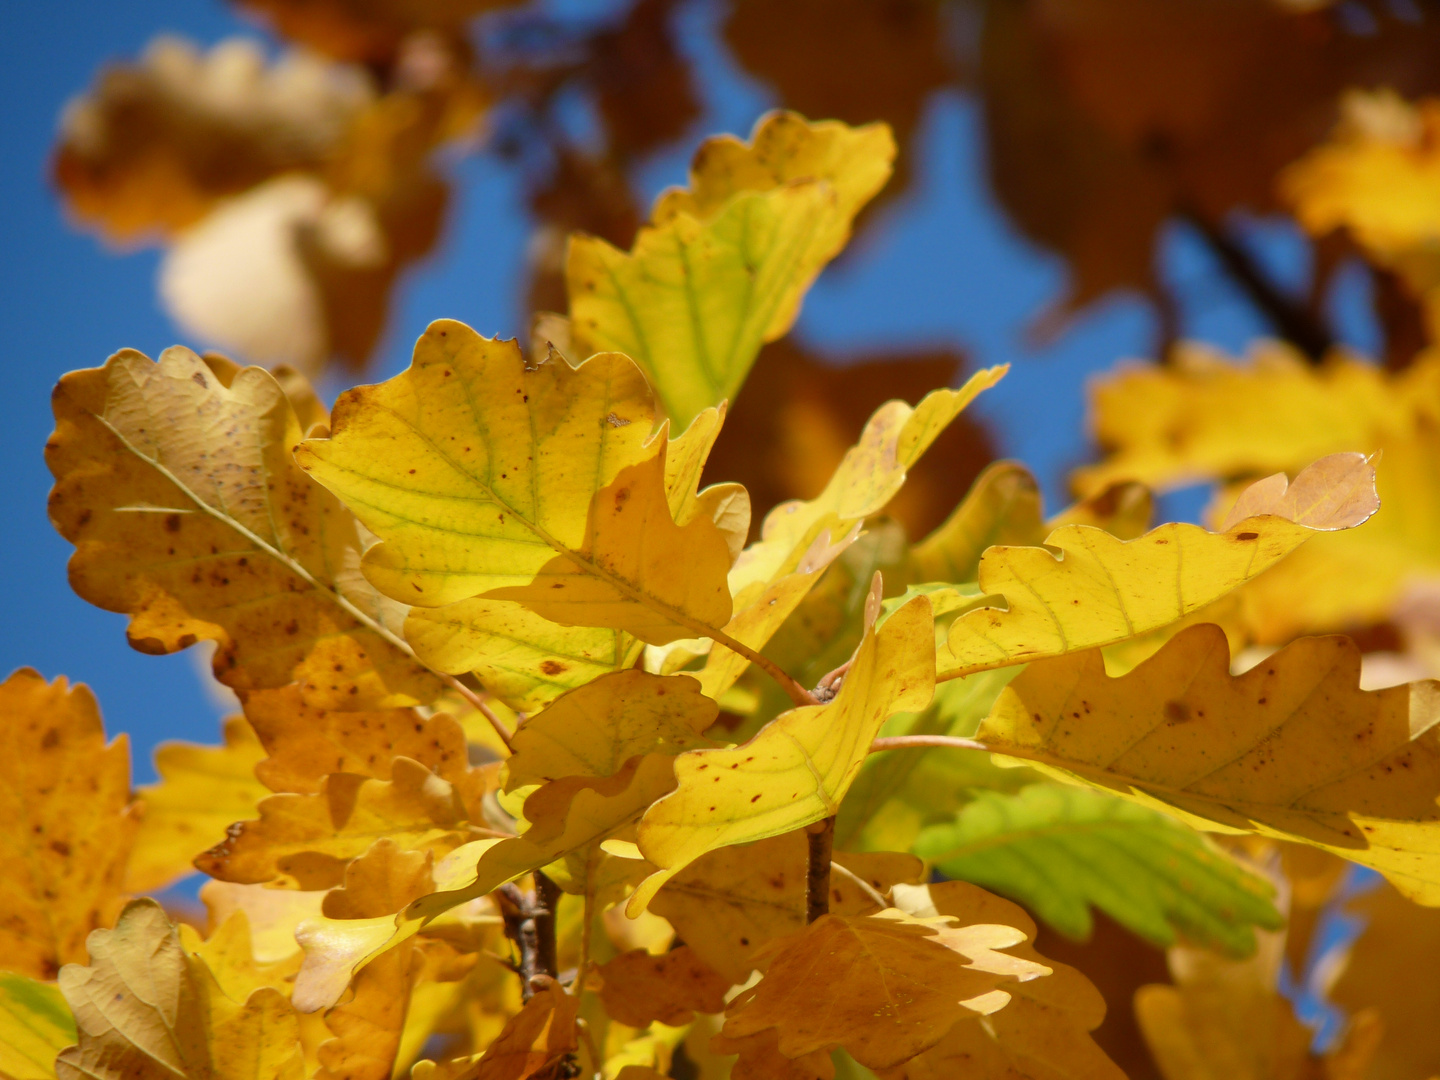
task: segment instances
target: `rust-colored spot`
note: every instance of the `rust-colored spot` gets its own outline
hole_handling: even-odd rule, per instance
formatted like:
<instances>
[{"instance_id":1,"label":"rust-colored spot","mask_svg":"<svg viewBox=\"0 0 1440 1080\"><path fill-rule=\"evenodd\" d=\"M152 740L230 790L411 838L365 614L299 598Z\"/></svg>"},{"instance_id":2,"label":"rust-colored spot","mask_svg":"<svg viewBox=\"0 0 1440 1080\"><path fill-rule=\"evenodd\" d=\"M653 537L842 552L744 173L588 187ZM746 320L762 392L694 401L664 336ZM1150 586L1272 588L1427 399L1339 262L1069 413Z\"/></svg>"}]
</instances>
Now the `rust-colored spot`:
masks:
<instances>
[{"instance_id":1,"label":"rust-colored spot","mask_svg":"<svg viewBox=\"0 0 1440 1080\"><path fill-rule=\"evenodd\" d=\"M166 516L164 526L167 531L173 533L178 532L181 526L180 515L172 513Z\"/></svg>"},{"instance_id":2,"label":"rust-colored spot","mask_svg":"<svg viewBox=\"0 0 1440 1080\"><path fill-rule=\"evenodd\" d=\"M558 675L566 670L566 666L558 661L551 659L547 659L540 664L541 671L545 674L553 676Z\"/></svg>"},{"instance_id":3,"label":"rust-colored spot","mask_svg":"<svg viewBox=\"0 0 1440 1080\"><path fill-rule=\"evenodd\" d=\"M1167 723L1182 723L1191 719L1191 709L1184 701L1173 700L1165 703L1163 710Z\"/></svg>"},{"instance_id":4,"label":"rust-colored spot","mask_svg":"<svg viewBox=\"0 0 1440 1080\"><path fill-rule=\"evenodd\" d=\"M1252 541L1258 539L1258 533L1247 531L1236 535L1235 539L1238 541Z\"/></svg>"}]
</instances>

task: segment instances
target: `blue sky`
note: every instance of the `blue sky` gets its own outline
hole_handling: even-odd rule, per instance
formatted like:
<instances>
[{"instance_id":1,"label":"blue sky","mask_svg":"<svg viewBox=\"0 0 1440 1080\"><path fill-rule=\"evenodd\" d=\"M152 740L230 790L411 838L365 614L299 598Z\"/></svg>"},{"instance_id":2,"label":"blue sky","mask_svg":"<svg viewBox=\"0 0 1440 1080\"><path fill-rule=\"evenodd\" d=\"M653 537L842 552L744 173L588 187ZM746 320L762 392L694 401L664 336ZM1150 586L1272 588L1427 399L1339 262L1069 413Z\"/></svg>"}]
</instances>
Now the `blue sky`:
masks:
<instances>
[{"instance_id":1,"label":"blue sky","mask_svg":"<svg viewBox=\"0 0 1440 1080\"><path fill-rule=\"evenodd\" d=\"M257 32L218 0L67 0L57 4L18 4L7 13L0 76L6 108L0 111L0 206L6 250L3 307L6 387L0 399L0 475L6 542L0 580L0 669L31 665L50 678L62 673L95 689L110 731L131 732L139 781L152 777L148 753L161 738L215 739L219 706L205 694L191 655L157 658L136 654L124 643L124 617L92 608L69 591L64 570L70 549L45 520L45 498L51 481L40 454L51 424L47 395L65 370L99 364L118 347L133 346L150 354L183 339L160 309L154 289L157 252L117 253L68 225L44 175L58 112L106 60L133 57L161 29L209 44L230 33ZM1012 362L1012 373L980 406L1003 453L1027 461L1040 477L1053 506L1062 496L1065 471L1089 453L1083 427L1085 379L1125 357L1144 356L1154 335L1151 316L1137 300L1117 299L1089 313L1052 347L1036 352L1025 345L1023 327L1063 287L1063 265L1021 240L998 209L986 186L977 103L955 92L937 99L926 118L913 197L887 209L883 228L872 231L863 247L825 274L808 299L797 331L806 341L840 354L901 345L944 344L960 348L977 365ZM488 335L519 331L518 274L528 224L516 178L483 156L455 167L460 195L451 230L440 252L402 283L393 324L372 378L403 368L411 343L433 317L458 317ZM1240 350L1263 328L1191 237L1179 229L1164 241L1164 272L1179 287L1190 330L1222 348ZM707 15L696 8L681 23L706 75L709 113L684 148L646 165L641 178L651 189L682 180L690 149L706 131L747 131L771 101L702 42ZM1286 281L1304 278L1304 247L1281 225L1251 230L1260 255ZM1362 345L1368 336L1354 289L1344 325ZM1194 514L1199 500L1181 496L1165 501L1171 517Z\"/></svg>"}]
</instances>

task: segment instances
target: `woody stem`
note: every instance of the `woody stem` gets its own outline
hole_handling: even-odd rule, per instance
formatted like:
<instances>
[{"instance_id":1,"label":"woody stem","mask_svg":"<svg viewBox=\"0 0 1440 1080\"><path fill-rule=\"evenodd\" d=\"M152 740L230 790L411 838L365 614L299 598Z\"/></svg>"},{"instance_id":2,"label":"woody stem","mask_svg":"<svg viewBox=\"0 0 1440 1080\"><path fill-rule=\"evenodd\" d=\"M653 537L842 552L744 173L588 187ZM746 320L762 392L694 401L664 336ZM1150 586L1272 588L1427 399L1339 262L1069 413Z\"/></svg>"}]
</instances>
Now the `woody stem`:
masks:
<instances>
[{"instance_id":1,"label":"woody stem","mask_svg":"<svg viewBox=\"0 0 1440 1080\"><path fill-rule=\"evenodd\" d=\"M807 912L806 921L811 923L829 912L831 860L836 819L833 815L807 827L808 855L806 886Z\"/></svg>"},{"instance_id":2,"label":"woody stem","mask_svg":"<svg viewBox=\"0 0 1440 1080\"><path fill-rule=\"evenodd\" d=\"M562 890L540 871L534 871L535 888L533 893L524 892L511 882L496 890L506 935L514 942L520 953L519 973L522 981L522 1000L529 1001L536 989L536 977L556 978L557 956L555 911Z\"/></svg>"}]
</instances>

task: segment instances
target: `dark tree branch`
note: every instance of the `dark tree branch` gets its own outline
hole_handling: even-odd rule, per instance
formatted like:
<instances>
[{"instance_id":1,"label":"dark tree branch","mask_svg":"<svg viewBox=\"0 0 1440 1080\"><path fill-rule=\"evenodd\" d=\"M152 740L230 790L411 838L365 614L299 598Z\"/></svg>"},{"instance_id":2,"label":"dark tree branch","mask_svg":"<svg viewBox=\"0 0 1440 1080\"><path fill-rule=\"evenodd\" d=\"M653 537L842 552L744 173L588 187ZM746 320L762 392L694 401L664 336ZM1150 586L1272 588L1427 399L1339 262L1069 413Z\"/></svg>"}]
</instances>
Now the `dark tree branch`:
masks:
<instances>
[{"instance_id":1,"label":"dark tree branch","mask_svg":"<svg viewBox=\"0 0 1440 1080\"><path fill-rule=\"evenodd\" d=\"M1243 291L1280 337L1292 344L1315 364L1336 344L1333 335L1322 319L1299 299L1291 296L1269 279L1249 251L1220 226L1194 211L1184 211L1181 216L1199 231L1228 274Z\"/></svg>"},{"instance_id":2,"label":"dark tree branch","mask_svg":"<svg viewBox=\"0 0 1440 1080\"><path fill-rule=\"evenodd\" d=\"M807 911L806 920L809 924L829 912L831 860L836 819L833 815L807 828L808 852L807 879Z\"/></svg>"},{"instance_id":3,"label":"dark tree branch","mask_svg":"<svg viewBox=\"0 0 1440 1080\"><path fill-rule=\"evenodd\" d=\"M501 886L495 893L500 907L506 936L514 942L520 954L518 969L522 983L522 999L528 1002L536 990L535 981L537 976L556 978L557 953L555 911L561 892L559 886L537 870L533 875L536 886L534 893L525 893L512 883Z\"/></svg>"}]
</instances>

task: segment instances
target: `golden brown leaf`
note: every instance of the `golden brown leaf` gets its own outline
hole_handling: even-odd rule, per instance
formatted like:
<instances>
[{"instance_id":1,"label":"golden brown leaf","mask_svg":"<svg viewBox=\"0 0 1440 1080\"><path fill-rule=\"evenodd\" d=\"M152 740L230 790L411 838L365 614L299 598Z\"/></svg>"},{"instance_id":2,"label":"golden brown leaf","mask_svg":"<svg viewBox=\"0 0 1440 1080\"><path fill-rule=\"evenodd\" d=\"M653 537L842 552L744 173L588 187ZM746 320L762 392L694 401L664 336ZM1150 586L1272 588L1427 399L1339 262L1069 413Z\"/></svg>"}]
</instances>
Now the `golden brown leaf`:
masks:
<instances>
[{"instance_id":1,"label":"golden brown leaf","mask_svg":"<svg viewBox=\"0 0 1440 1080\"><path fill-rule=\"evenodd\" d=\"M183 743L163 743L154 754L161 782L141 788L137 793L144 810L126 876L127 890L138 893L156 889L194 871L193 859L225 837L229 825L252 816L259 801L270 792L256 776L256 766L265 755L245 717L235 716L224 722L224 746L214 747Z\"/></svg>"},{"instance_id":2,"label":"golden brown leaf","mask_svg":"<svg viewBox=\"0 0 1440 1080\"><path fill-rule=\"evenodd\" d=\"M506 761L506 790L573 776L607 777L616 774L629 758L651 752L677 752L708 744L702 735L718 716L718 706L699 692L699 682L688 676L659 676L633 670L608 674L562 696L521 725L511 740L513 755Z\"/></svg>"},{"instance_id":3,"label":"golden brown leaf","mask_svg":"<svg viewBox=\"0 0 1440 1080\"><path fill-rule=\"evenodd\" d=\"M51 521L78 548L70 564L71 586L92 604L131 615L128 638L141 651L169 654L204 639L218 642L214 665L217 679L239 690L299 683L311 704L345 708L413 703L433 699L440 683L419 665L397 634L405 609L381 596L358 573L362 536L349 512L293 464L290 452L303 436L297 416L274 377L260 368L213 371L193 353L177 346L155 363L135 351L118 352L104 367L73 372L63 378L53 397L58 427L47 445L47 460L57 480L50 499Z\"/></svg>"},{"instance_id":4,"label":"golden brown leaf","mask_svg":"<svg viewBox=\"0 0 1440 1080\"><path fill-rule=\"evenodd\" d=\"M1373 467L1362 454L1334 454L1309 465L1287 484L1283 474L1258 483L1254 501L1260 511L1283 509L1290 490L1303 494L1303 505L1292 504L1300 522L1273 512L1243 519L1219 534L1188 523L1168 523L1126 542L1094 526L1071 524L1054 529L1041 547L990 547L979 562L979 598L956 596L964 611L950 624L948 657L941 651L938 676L945 678L1120 642L1178 622L1247 583L1320 532L1348 529L1365 521L1378 508Z\"/></svg>"},{"instance_id":5,"label":"golden brown leaf","mask_svg":"<svg viewBox=\"0 0 1440 1080\"><path fill-rule=\"evenodd\" d=\"M395 758L388 782L348 773L329 774L314 794L275 794L258 804L259 819L234 824L227 839L197 858L196 865L212 877L243 884L273 882L307 891L340 884L346 863L369 849L375 841L386 837L408 849L447 853L467 839L466 812L453 785L411 758Z\"/></svg>"},{"instance_id":6,"label":"golden brown leaf","mask_svg":"<svg viewBox=\"0 0 1440 1080\"><path fill-rule=\"evenodd\" d=\"M888 399L918 400L933 387L953 384L964 365L961 355L943 351L908 351L840 358L813 353L788 336L765 346L746 381L747 391L732 405L706 466L706 477L743 483L752 500L752 539L758 538L760 522L773 507L790 499L817 498L872 414ZM903 523L909 536L921 536L938 526L947 508L958 502L993 453L989 436L980 422L963 413L939 436L928 454L910 468L904 488L887 504L886 513ZM827 110L813 115L836 115Z\"/></svg>"},{"instance_id":7,"label":"golden brown leaf","mask_svg":"<svg viewBox=\"0 0 1440 1080\"><path fill-rule=\"evenodd\" d=\"M188 957L174 928L156 902L142 899L127 906L114 930L96 930L89 939L90 965L69 964L60 973L60 986L76 1017L80 1043L62 1052L55 1065L59 1080L288 1080L302 1080L304 1065L295 1013L280 992L263 986L238 1003L226 996L203 959Z\"/></svg>"},{"instance_id":8,"label":"golden brown leaf","mask_svg":"<svg viewBox=\"0 0 1440 1080\"><path fill-rule=\"evenodd\" d=\"M778 1048L785 1057L794 1058L843 1046L858 1062L873 1069L892 1069L936 1044L959 1020L1002 1010L1011 995L999 988L1051 974L1046 966L996 951L1026 941L1025 932L1004 924L949 925L956 920L948 917L917 918L891 907L873 916L823 916L799 932L773 943L764 978L730 1002L724 1032L729 1037L753 1036L773 1027L779 1032Z\"/></svg>"},{"instance_id":9,"label":"golden brown leaf","mask_svg":"<svg viewBox=\"0 0 1440 1080\"><path fill-rule=\"evenodd\" d=\"M600 996L611 1019L635 1028L645 1028L655 1021L672 1027L691 1023L696 1012L717 1013L725 1009L725 994L732 982L706 965L689 946L681 946L660 956L653 956L644 949L636 949L618 956L599 968L602 984Z\"/></svg>"},{"instance_id":10,"label":"golden brown leaf","mask_svg":"<svg viewBox=\"0 0 1440 1080\"><path fill-rule=\"evenodd\" d=\"M651 903L651 910L671 922L683 939L706 964L734 983L743 983L757 965L756 952L772 940L797 931L805 925L806 907L805 871L808 846L802 829L751 844L722 848L702 856L664 886ZM861 915L879 908L870 892L854 881L852 874L882 895L897 883L918 883L924 870L920 860L906 853L835 853L834 860L850 873L832 870L830 908L836 914Z\"/></svg>"},{"instance_id":11,"label":"golden brown leaf","mask_svg":"<svg viewBox=\"0 0 1440 1080\"><path fill-rule=\"evenodd\" d=\"M1204 624L1188 628L1128 675L1109 678L1098 650L1035 662L1004 690L977 736L987 747L1053 773L1160 807L1203 828L1250 832L1311 844L1380 871L1420 902L1440 904L1440 871L1435 865L1433 835L1440 822L1435 796L1440 760L1435 728L1440 719L1440 685L1427 681L1369 693L1359 689L1360 651L1347 637L1302 638L1238 677L1229 674L1229 647L1220 628Z\"/></svg>"},{"instance_id":12,"label":"golden brown leaf","mask_svg":"<svg viewBox=\"0 0 1440 1080\"><path fill-rule=\"evenodd\" d=\"M942 12L921 0L740 0L732 8L723 33L738 62L751 74L773 85L784 105L810 117L835 117L853 125L879 120L889 123L901 148L907 147L932 94L946 86L956 75L945 42ZM898 156L895 178L877 201L902 195L908 185L910 152Z\"/></svg>"},{"instance_id":13,"label":"golden brown leaf","mask_svg":"<svg viewBox=\"0 0 1440 1080\"><path fill-rule=\"evenodd\" d=\"M1440 1073L1440 1030L1431 1022L1440 1003L1440 990L1429 977L1415 978L1418 971L1428 971L1440 955L1440 912L1418 906L1390 887L1381 887L1351 900L1344 908L1346 914L1365 919L1364 929L1348 950L1327 996L1354 1017L1365 1010L1376 1010L1383 1032L1366 1075L1377 1080L1425 1080Z\"/></svg>"},{"instance_id":14,"label":"golden brown leaf","mask_svg":"<svg viewBox=\"0 0 1440 1080\"><path fill-rule=\"evenodd\" d=\"M1040 0L988 10L980 62L992 181L1001 202L1027 237L1065 256L1071 275L1065 294L1042 328L1115 289L1157 290L1155 244L1167 219L1182 215L1216 228L1237 208L1263 213L1278 208L1276 174L1322 137L1335 113L1337 96L1347 86L1373 83L1379 70L1398 81L1427 83L1436 41L1434 30L1386 15L1374 20L1372 34L1346 33L1321 5L1186 0L1157 7L1142 0Z\"/></svg>"},{"instance_id":15,"label":"golden brown leaf","mask_svg":"<svg viewBox=\"0 0 1440 1080\"><path fill-rule=\"evenodd\" d=\"M546 619L564 626L600 627L622 631L654 646L704 635L728 623L733 608L726 578L733 558L727 538L711 517L701 512L681 526L673 519L666 488L666 445L662 442L656 455L620 470L615 479L592 495L582 542L573 550L559 554L538 569L528 585L490 590L486 597L517 602Z\"/></svg>"},{"instance_id":16,"label":"golden brown leaf","mask_svg":"<svg viewBox=\"0 0 1440 1080\"><path fill-rule=\"evenodd\" d=\"M406 39L417 32L429 31L459 36L467 22L487 10L506 6L508 0L235 0L241 6L261 15L279 34L322 53L342 59L380 63L392 61Z\"/></svg>"},{"instance_id":17,"label":"golden brown leaf","mask_svg":"<svg viewBox=\"0 0 1440 1080\"><path fill-rule=\"evenodd\" d=\"M130 799L129 745L123 734L107 746L98 707L87 686L70 687L62 676L49 684L33 669L21 668L0 684L0 721L4 726L6 751L0 763L0 864L7 868L0 881L0 967L45 980L53 980L63 964L84 960L86 934L108 924L119 911L128 858L139 821Z\"/></svg>"},{"instance_id":18,"label":"golden brown leaf","mask_svg":"<svg viewBox=\"0 0 1440 1080\"><path fill-rule=\"evenodd\" d=\"M1309 1050L1311 1032L1296 1017L1290 1003L1278 991L1276 982L1283 949L1282 935L1266 935L1256 956L1246 961L1229 960L1194 948L1176 947L1169 950L1170 966L1176 986L1143 986L1136 994L1134 1010L1165 1080L1306 1080L1313 1075Z\"/></svg>"},{"instance_id":19,"label":"golden brown leaf","mask_svg":"<svg viewBox=\"0 0 1440 1080\"><path fill-rule=\"evenodd\" d=\"M115 240L130 241L184 229L204 216L220 198L239 193L283 172L319 170L351 122L376 96L370 81L359 68L329 64L311 54L291 51L270 67L256 42L240 38L225 39L204 55L183 39L161 36L152 41L138 64L107 66L90 93L73 101L65 110L52 168L55 179L77 218L99 226Z\"/></svg>"},{"instance_id":20,"label":"golden brown leaf","mask_svg":"<svg viewBox=\"0 0 1440 1080\"><path fill-rule=\"evenodd\" d=\"M476 1080L526 1080L577 1049L576 1021L578 1017L578 999L569 995L553 980L547 980L486 1050L478 1065Z\"/></svg>"},{"instance_id":21,"label":"golden brown leaf","mask_svg":"<svg viewBox=\"0 0 1440 1080\"><path fill-rule=\"evenodd\" d=\"M322 1067L316 1080L390 1080L405 1027L407 1012L422 959L410 943L378 958L355 976L352 996L325 1013L325 1023L335 1037L320 1046L317 1053ZM334 919L364 919L390 914L433 889L430 852L407 851L385 837L346 867L344 887L330 892L323 907L326 917Z\"/></svg>"},{"instance_id":22,"label":"golden brown leaf","mask_svg":"<svg viewBox=\"0 0 1440 1080\"><path fill-rule=\"evenodd\" d=\"M310 794L317 792L326 774L341 772L389 781L395 759L404 757L418 762L455 786L467 808L474 814L487 782L479 770L470 768L465 733L458 722L447 713L435 713L427 717L410 708L367 711L335 711L309 706L299 688L293 686L244 694L245 713L269 756L255 766L255 774L271 791Z\"/></svg>"}]
</instances>

